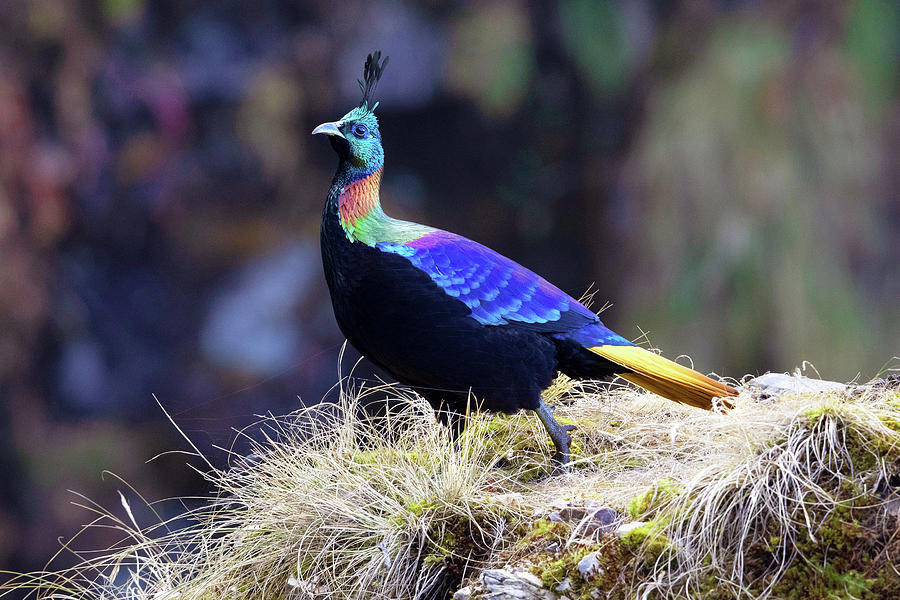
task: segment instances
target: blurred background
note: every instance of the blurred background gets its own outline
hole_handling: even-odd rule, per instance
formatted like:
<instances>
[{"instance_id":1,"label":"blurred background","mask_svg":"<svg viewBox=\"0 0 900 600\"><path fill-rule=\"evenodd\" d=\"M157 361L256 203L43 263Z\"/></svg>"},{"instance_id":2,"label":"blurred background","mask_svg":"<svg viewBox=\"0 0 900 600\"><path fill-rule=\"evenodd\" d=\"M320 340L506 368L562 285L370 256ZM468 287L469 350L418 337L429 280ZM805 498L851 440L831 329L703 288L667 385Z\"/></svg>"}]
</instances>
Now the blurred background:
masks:
<instances>
[{"instance_id":1,"label":"blurred background","mask_svg":"<svg viewBox=\"0 0 900 600\"><path fill-rule=\"evenodd\" d=\"M210 492L181 455L163 452L188 449L154 397L214 463L223 465L236 432L265 412L284 413L322 398L337 380L341 336L332 318L317 245L320 213L337 159L325 140L308 135L317 123L338 118L359 101L358 79L366 53L380 47L391 59L377 96L387 159L382 197L389 213L462 233L502 251L578 297L594 282L595 308L612 301L603 321L628 338L646 337L669 356L688 354L700 370L732 376L792 369L808 359L825 378L869 380L900 350L900 9L893 0L701 0L697 2L570 0L557 3L429 1L4 0L0 5L0 568L36 569L92 516L68 489L115 509L124 479L151 500ZM96 530L77 545L100 548L108 541Z\"/></svg>"}]
</instances>

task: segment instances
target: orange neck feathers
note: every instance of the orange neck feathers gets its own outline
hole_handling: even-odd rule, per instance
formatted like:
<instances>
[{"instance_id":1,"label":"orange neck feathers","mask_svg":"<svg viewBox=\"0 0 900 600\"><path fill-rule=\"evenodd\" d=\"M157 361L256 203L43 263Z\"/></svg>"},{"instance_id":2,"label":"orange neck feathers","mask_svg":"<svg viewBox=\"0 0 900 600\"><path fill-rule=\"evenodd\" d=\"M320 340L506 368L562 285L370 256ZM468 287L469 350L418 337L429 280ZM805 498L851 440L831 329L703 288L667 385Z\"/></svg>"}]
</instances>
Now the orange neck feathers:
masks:
<instances>
[{"instance_id":1,"label":"orange neck feathers","mask_svg":"<svg viewBox=\"0 0 900 600\"><path fill-rule=\"evenodd\" d=\"M339 197L338 204L341 223L345 230L350 231L359 227L361 221L372 215L372 211L380 205L379 192L382 174L382 169L378 169L367 177L354 181L343 188Z\"/></svg>"}]
</instances>

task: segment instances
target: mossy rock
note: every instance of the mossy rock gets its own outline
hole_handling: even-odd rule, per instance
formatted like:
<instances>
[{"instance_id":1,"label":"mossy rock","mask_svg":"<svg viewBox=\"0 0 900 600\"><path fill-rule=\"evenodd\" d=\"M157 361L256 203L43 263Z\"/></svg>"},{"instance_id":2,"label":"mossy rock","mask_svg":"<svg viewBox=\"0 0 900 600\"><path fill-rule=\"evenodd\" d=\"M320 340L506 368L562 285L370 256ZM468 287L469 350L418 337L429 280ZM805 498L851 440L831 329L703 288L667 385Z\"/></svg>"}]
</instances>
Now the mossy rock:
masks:
<instances>
[{"instance_id":1,"label":"mossy rock","mask_svg":"<svg viewBox=\"0 0 900 600\"><path fill-rule=\"evenodd\" d=\"M540 578L545 588L555 593L564 595L573 600L592 600L598 598L617 600L626 598L625 591L619 581L623 568L629 559L615 539L609 539L599 544L568 549L557 554L538 557L537 564L530 571ZM590 556L596 568L590 573L583 573L579 568L579 562ZM565 581L567 589L558 589Z\"/></svg>"}]
</instances>

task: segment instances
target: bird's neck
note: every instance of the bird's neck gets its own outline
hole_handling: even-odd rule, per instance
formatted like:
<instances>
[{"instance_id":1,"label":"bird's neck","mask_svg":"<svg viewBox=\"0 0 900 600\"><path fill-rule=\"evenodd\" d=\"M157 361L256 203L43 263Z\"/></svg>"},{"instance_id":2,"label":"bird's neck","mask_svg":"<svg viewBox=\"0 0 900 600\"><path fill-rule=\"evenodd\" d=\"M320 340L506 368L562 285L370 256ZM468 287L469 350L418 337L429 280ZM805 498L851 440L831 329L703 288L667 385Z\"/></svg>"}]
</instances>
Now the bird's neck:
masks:
<instances>
[{"instance_id":1,"label":"bird's neck","mask_svg":"<svg viewBox=\"0 0 900 600\"><path fill-rule=\"evenodd\" d=\"M389 242L402 243L420 236L433 228L391 218L382 209L380 198L380 189L382 174L382 167L370 173L348 173L339 171L335 178L326 211L326 218L337 218L344 233L350 242L358 241L372 247L380 242Z\"/></svg>"},{"instance_id":2,"label":"bird's neck","mask_svg":"<svg viewBox=\"0 0 900 600\"><path fill-rule=\"evenodd\" d=\"M354 239L361 239L371 227L386 218L380 203L380 188L383 168L380 168L371 173L355 179L351 179L349 183L341 187L337 200L338 216L342 227L349 238Z\"/></svg>"}]
</instances>

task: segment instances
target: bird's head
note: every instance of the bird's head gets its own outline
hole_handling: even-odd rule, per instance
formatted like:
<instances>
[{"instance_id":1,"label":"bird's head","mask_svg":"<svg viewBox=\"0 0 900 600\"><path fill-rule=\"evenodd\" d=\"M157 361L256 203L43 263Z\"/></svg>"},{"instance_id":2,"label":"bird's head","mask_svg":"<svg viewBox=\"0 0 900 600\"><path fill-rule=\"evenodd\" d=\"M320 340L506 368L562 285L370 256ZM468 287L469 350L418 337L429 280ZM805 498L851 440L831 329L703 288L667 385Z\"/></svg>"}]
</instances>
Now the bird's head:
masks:
<instances>
[{"instance_id":1,"label":"bird's head","mask_svg":"<svg viewBox=\"0 0 900 600\"><path fill-rule=\"evenodd\" d=\"M371 174L383 166L384 156L378 124L374 111L377 107L377 102L369 109L369 104L378 81L388 61L387 57L379 64L381 53L377 51L368 55L364 68L364 79L359 81L363 94L361 103L337 121L324 123L316 127L311 133L328 135L332 146L339 155L342 165L361 175Z\"/></svg>"},{"instance_id":2,"label":"bird's head","mask_svg":"<svg viewBox=\"0 0 900 600\"><path fill-rule=\"evenodd\" d=\"M353 109L338 121L324 123L315 128L312 133L328 135L332 146L338 154L342 162L346 162L351 169L371 173L382 167L384 162L384 156L377 119L373 111L364 106L360 106Z\"/></svg>"}]
</instances>

